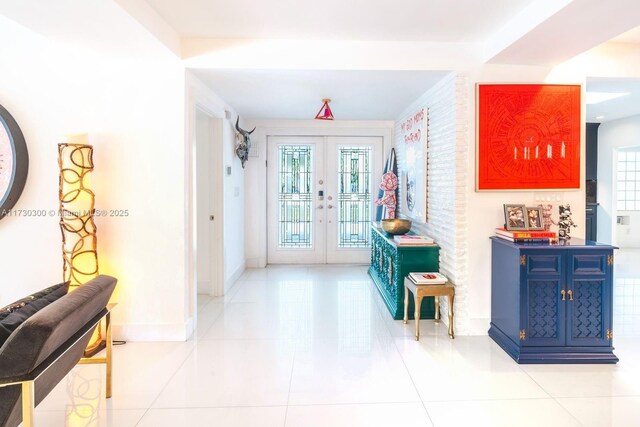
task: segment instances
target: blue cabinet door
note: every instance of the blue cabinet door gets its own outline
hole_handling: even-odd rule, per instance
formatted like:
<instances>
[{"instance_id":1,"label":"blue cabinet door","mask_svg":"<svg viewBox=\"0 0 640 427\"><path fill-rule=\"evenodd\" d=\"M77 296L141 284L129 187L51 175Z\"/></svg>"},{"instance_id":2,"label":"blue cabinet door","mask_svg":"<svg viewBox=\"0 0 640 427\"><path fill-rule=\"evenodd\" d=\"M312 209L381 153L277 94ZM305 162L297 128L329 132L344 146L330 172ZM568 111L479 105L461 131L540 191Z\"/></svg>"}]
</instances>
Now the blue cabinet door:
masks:
<instances>
[{"instance_id":1,"label":"blue cabinet door","mask_svg":"<svg viewBox=\"0 0 640 427\"><path fill-rule=\"evenodd\" d=\"M592 252L588 253L574 252L569 253L568 289L566 334L567 338L566 346L611 346L611 337L612 315L611 311L612 301L612 252Z\"/></svg>"},{"instance_id":2,"label":"blue cabinet door","mask_svg":"<svg viewBox=\"0 0 640 427\"><path fill-rule=\"evenodd\" d=\"M524 339L520 341L522 346L561 346L565 344L565 306L563 298L565 267L562 255L555 251L540 251L530 252L522 251L526 262L522 265L521 290L521 324L525 334Z\"/></svg>"}]
</instances>

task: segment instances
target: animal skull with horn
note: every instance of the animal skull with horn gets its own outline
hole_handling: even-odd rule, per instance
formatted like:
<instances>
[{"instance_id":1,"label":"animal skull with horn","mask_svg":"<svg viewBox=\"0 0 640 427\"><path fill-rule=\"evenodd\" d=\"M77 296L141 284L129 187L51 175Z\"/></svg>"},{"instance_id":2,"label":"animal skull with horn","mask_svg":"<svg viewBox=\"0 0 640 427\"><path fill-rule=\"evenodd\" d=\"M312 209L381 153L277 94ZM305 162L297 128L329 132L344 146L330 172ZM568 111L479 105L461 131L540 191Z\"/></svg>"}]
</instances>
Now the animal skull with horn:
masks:
<instances>
[{"instance_id":1,"label":"animal skull with horn","mask_svg":"<svg viewBox=\"0 0 640 427\"><path fill-rule=\"evenodd\" d=\"M235 150L236 155L238 156L241 162L243 169L248 158L249 153L251 146L251 142L250 135L254 132L256 128L250 131L243 130L239 126L239 115L235 125L237 132L236 138L238 141Z\"/></svg>"}]
</instances>

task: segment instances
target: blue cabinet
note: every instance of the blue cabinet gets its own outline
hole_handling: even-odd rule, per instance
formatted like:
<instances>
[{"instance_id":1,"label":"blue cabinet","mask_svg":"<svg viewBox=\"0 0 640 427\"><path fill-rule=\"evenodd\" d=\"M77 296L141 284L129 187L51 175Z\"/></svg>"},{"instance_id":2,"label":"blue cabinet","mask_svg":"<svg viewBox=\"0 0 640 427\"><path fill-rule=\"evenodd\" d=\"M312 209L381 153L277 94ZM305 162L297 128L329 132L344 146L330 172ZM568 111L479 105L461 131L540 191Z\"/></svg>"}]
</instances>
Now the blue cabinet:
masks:
<instances>
[{"instance_id":1,"label":"blue cabinet","mask_svg":"<svg viewBox=\"0 0 640 427\"><path fill-rule=\"evenodd\" d=\"M619 360L613 353L612 306L613 246L573 239L566 245L545 245L517 244L492 237L492 319L489 334L517 363L615 363Z\"/></svg>"}]
</instances>

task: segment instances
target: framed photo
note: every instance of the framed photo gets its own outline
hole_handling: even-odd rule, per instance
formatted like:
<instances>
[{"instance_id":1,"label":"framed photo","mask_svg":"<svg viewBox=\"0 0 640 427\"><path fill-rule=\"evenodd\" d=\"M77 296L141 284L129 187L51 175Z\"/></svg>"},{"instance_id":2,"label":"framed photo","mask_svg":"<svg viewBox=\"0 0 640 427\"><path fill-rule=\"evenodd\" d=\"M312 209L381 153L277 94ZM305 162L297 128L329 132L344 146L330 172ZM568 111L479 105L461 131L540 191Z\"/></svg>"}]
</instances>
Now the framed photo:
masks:
<instances>
[{"instance_id":1,"label":"framed photo","mask_svg":"<svg viewBox=\"0 0 640 427\"><path fill-rule=\"evenodd\" d=\"M580 185L581 85L519 84L478 84L477 89L477 145L476 190L483 191L544 189L579 189Z\"/></svg>"},{"instance_id":2,"label":"framed photo","mask_svg":"<svg viewBox=\"0 0 640 427\"><path fill-rule=\"evenodd\" d=\"M504 207L505 221L505 225L506 229L510 231L514 231L529 230L527 223L527 216L525 205L521 204L505 204Z\"/></svg>"},{"instance_id":3,"label":"framed photo","mask_svg":"<svg viewBox=\"0 0 640 427\"><path fill-rule=\"evenodd\" d=\"M544 230L543 216L542 211L542 207L526 207L526 211L527 225L529 230Z\"/></svg>"}]
</instances>

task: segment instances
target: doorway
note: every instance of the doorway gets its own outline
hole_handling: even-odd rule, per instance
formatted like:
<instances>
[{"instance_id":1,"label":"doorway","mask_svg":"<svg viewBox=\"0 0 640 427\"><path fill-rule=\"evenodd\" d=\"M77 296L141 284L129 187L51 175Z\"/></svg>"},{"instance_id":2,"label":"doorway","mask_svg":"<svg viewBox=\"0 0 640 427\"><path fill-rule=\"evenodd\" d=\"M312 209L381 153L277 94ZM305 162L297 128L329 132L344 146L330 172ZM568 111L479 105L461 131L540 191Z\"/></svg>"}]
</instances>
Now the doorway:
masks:
<instances>
[{"instance_id":1,"label":"doorway","mask_svg":"<svg viewBox=\"0 0 640 427\"><path fill-rule=\"evenodd\" d=\"M341 137L319 136L308 137L286 136L268 137L267 170L268 250L267 259L269 264L322 264L345 263L365 264L369 262L370 226L374 213L374 201L378 191L374 178L382 175L382 137Z\"/></svg>"},{"instance_id":2,"label":"doorway","mask_svg":"<svg viewBox=\"0 0 640 427\"><path fill-rule=\"evenodd\" d=\"M213 296L223 295L224 289L223 225L222 196L222 179L223 163L219 153L222 142L222 121L199 106L195 110L192 125L191 187L192 201L191 214L192 234L189 246L193 249L191 261L191 282L189 304L189 315L195 330L198 323L198 308L201 297L208 296L200 301L207 302Z\"/></svg>"}]
</instances>

